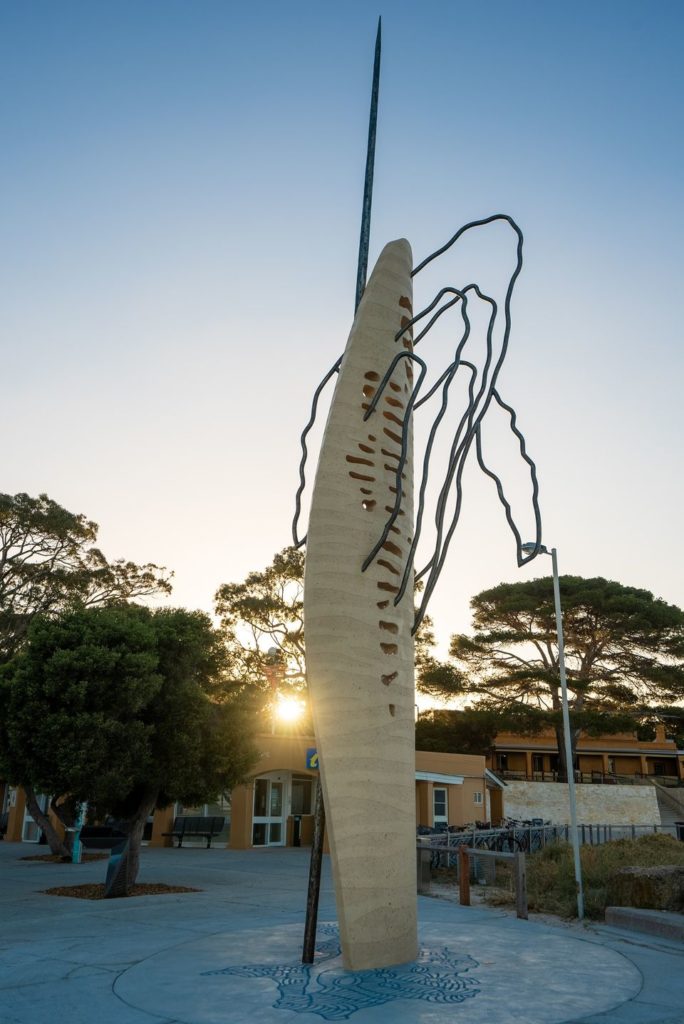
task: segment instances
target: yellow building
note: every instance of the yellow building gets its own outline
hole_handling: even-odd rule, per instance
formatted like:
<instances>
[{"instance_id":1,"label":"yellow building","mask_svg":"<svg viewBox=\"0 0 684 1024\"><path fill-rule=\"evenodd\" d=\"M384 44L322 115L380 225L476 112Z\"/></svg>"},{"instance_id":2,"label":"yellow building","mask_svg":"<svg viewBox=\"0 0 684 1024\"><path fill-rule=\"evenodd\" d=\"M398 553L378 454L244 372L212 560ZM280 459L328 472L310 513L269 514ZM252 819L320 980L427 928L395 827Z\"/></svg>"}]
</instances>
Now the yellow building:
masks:
<instances>
[{"instance_id":1,"label":"yellow building","mask_svg":"<svg viewBox=\"0 0 684 1024\"><path fill-rule=\"evenodd\" d=\"M647 778L675 785L684 780L684 751L678 751L674 741L666 737L664 724L656 725L656 738L651 741L640 741L634 732L597 737L580 736L578 743L578 780L585 782L609 782L630 781L636 778ZM503 733L497 735L487 759L488 766L504 779L554 781L558 773L558 752L555 733L550 731L532 737Z\"/></svg>"},{"instance_id":2,"label":"yellow building","mask_svg":"<svg viewBox=\"0 0 684 1024\"><path fill-rule=\"evenodd\" d=\"M231 792L231 821L229 846L234 849L271 846L311 845L313 830L313 814L318 776L318 762L314 737L295 737L272 735L257 737L261 756L249 780ZM487 768L484 756L448 754L416 751L416 823L433 827L441 824L462 825L485 820L499 821L503 815L503 786ZM170 845L172 840L162 834L169 831L175 814L210 812L203 808L170 808L155 815L151 845ZM367 784L372 787L373 781L371 776Z\"/></svg>"}]
</instances>

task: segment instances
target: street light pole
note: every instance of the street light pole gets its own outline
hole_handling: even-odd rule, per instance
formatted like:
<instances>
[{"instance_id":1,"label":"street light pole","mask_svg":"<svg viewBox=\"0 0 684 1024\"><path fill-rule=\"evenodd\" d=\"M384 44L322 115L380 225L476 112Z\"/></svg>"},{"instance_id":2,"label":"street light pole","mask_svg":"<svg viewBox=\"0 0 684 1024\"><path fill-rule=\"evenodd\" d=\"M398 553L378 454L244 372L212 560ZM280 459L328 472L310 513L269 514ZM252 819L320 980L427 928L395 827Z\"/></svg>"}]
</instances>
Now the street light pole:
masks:
<instances>
[{"instance_id":1,"label":"street light pole","mask_svg":"<svg viewBox=\"0 0 684 1024\"><path fill-rule=\"evenodd\" d=\"M568 701L563 629L557 554L555 546L550 552L542 545L538 547L532 543L523 545L523 550L530 551L537 549L540 553L550 554L552 559L554 597L558 646L558 656L561 692L566 772L569 799L571 831L576 889L577 913L580 920L584 919L584 902L577 819L575 784Z\"/></svg>"}]
</instances>

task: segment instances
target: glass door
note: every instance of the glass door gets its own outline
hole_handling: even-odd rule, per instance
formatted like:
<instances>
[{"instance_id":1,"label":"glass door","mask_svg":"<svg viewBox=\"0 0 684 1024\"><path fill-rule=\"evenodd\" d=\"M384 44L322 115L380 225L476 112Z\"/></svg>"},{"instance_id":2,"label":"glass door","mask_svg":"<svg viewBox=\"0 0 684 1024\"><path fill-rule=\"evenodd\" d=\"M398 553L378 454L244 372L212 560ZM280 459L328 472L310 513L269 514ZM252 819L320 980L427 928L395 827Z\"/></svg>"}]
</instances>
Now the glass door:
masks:
<instances>
[{"instance_id":1,"label":"glass door","mask_svg":"<svg viewBox=\"0 0 684 1024\"><path fill-rule=\"evenodd\" d=\"M444 826L448 825L448 810L447 789L442 787L433 787L433 827Z\"/></svg>"},{"instance_id":2,"label":"glass door","mask_svg":"<svg viewBox=\"0 0 684 1024\"><path fill-rule=\"evenodd\" d=\"M252 846L258 846L285 845L286 837L285 819L286 781L281 775L275 778L263 776L255 779L254 792Z\"/></svg>"}]
</instances>

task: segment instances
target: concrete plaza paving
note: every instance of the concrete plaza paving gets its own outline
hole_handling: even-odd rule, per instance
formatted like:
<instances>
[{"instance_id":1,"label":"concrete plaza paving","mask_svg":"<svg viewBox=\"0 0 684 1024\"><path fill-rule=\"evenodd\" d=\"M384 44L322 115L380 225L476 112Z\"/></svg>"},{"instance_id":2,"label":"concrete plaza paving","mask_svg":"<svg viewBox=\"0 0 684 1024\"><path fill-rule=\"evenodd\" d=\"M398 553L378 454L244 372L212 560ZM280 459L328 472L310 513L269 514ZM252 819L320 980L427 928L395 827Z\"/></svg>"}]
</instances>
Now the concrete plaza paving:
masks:
<instances>
[{"instance_id":1,"label":"concrete plaza paving","mask_svg":"<svg viewBox=\"0 0 684 1024\"><path fill-rule=\"evenodd\" d=\"M59 1019L75 1024L199 1024L347 1020L355 1024L440 1022L554 1024L684 1024L684 944L611 928L518 921L511 913L487 907L462 908L450 900L419 897L420 959L398 968L352 974L341 969L329 864L324 860L316 963L309 969L300 964L308 865L308 850L272 849L241 852L193 848L144 850L139 881L196 886L201 892L93 902L42 894L47 887L104 880L106 861L73 866L20 860L38 848L0 842L0 1024L50 1024Z\"/></svg>"}]
</instances>

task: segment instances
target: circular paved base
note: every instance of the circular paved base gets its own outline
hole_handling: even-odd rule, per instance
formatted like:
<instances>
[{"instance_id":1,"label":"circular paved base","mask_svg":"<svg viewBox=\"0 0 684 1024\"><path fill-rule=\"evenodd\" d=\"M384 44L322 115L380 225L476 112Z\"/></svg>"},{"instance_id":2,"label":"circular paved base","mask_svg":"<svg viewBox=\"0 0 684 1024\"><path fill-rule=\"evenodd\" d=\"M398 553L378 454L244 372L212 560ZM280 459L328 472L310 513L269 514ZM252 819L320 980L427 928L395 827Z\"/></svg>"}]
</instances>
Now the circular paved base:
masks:
<instances>
[{"instance_id":1,"label":"circular paved base","mask_svg":"<svg viewBox=\"0 0 684 1024\"><path fill-rule=\"evenodd\" d=\"M316 963L311 967L301 966L302 926L292 925L217 935L166 950L126 971L116 982L115 993L131 1006L187 1024L224 1024L237 1021L285 1023L304 1013L311 1022L353 1020L354 1024L391 1019L394 1024L420 1024L462 1020L468 1024L490 1024L494 1021L556 1024L607 1011L638 994L642 977L631 963L612 950L560 933L513 931L492 925L471 927L429 924L420 928L420 957L412 964L372 971L348 972L342 968L336 925L319 924Z\"/></svg>"}]
</instances>

